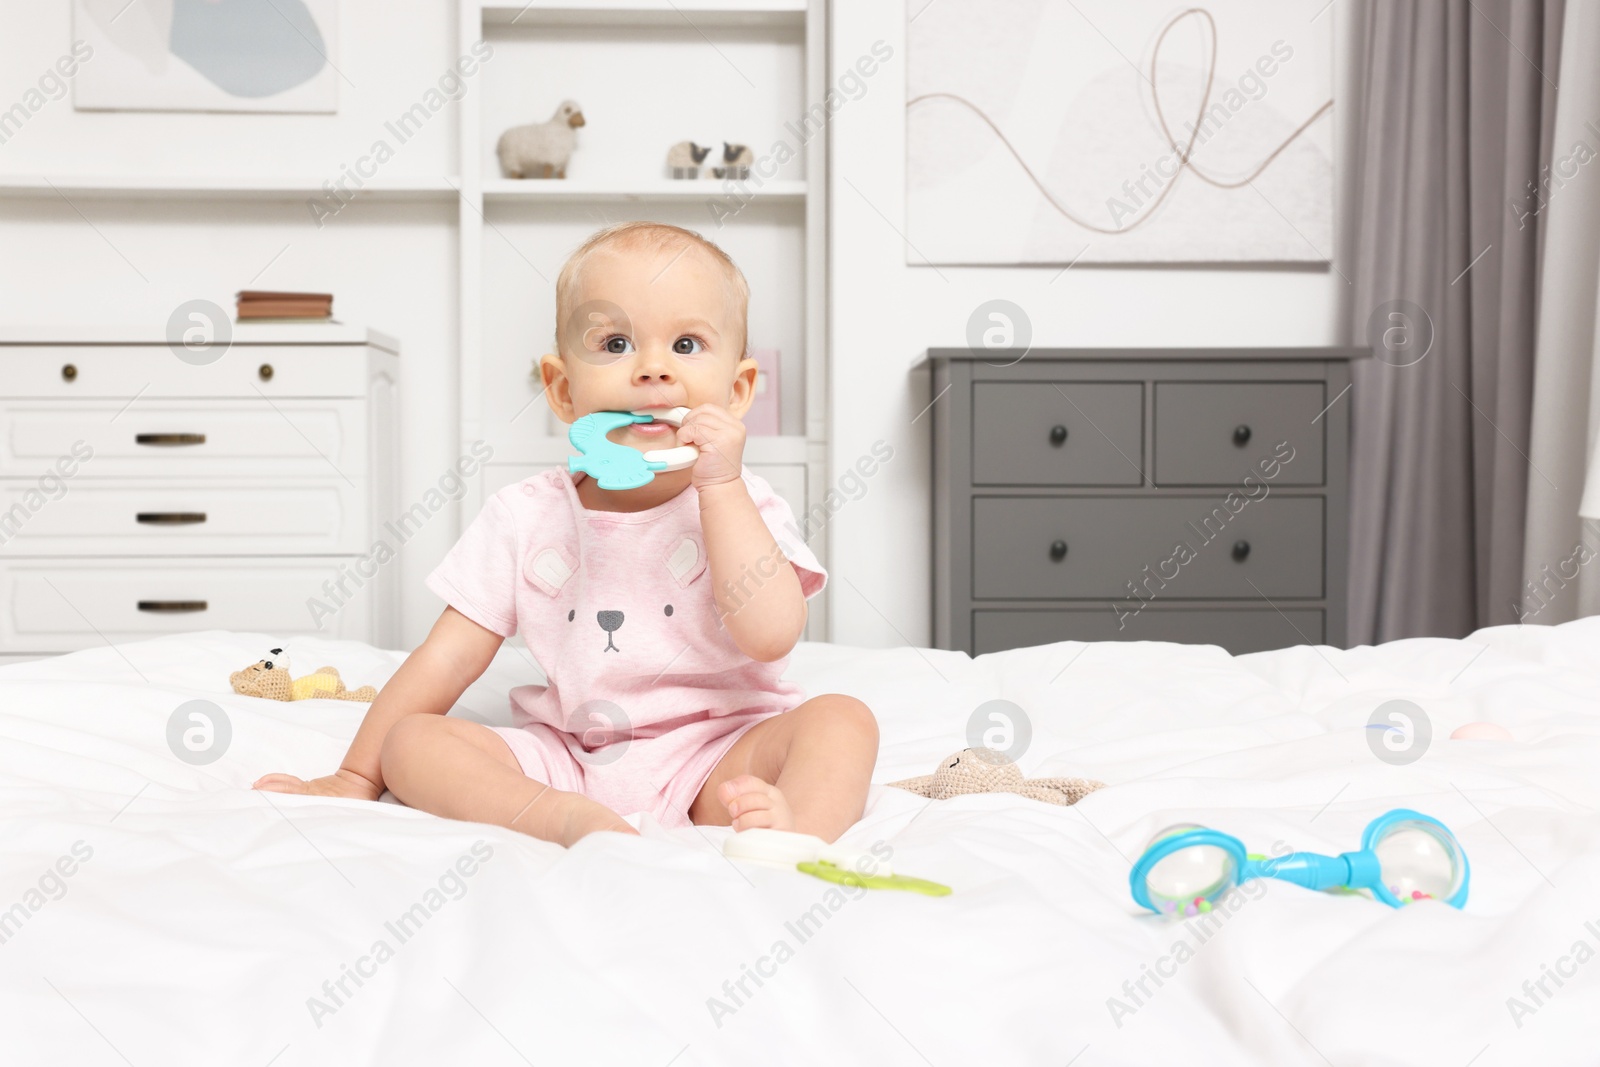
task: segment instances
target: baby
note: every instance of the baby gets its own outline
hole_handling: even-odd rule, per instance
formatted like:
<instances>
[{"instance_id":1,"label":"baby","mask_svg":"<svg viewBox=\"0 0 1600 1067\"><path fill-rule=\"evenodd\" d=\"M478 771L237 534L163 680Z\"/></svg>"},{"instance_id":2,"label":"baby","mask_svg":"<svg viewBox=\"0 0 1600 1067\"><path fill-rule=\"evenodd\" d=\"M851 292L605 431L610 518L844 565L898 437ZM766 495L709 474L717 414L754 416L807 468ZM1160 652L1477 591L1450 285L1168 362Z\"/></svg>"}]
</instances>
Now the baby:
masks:
<instances>
[{"instance_id":1,"label":"baby","mask_svg":"<svg viewBox=\"0 0 1600 1067\"><path fill-rule=\"evenodd\" d=\"M612 441L644 451L691 444L700 452L694 464L626 491L601 490L591 478L558 467L501 490L486 506L426 582L448 605L430 633L377 695L338 771L313 780L268 773L255 788L376 800L386 787L409 806L449 818L497 824L569 846L592 831L636 832L621 816L647 810L666 826L702 824L801 831L833 841L861 815L877 751L877 723L862 701L835 693L808 698L780 676L827 574L803 541L792 537L792 512L763 479L743 468L744 415L753 400L757 364L747 356L748 282L724 251L688 229L637 221L601 229L572 254L556 281L557 349L539 364L548 404L567 423L590 412L690 408L679 429L662 422L632 424L610 434ZM548 684L512 690L513 728L493 728L445 714L490 663L504 639L520 635L548 676Z\"/></svg>"}]
</instances>

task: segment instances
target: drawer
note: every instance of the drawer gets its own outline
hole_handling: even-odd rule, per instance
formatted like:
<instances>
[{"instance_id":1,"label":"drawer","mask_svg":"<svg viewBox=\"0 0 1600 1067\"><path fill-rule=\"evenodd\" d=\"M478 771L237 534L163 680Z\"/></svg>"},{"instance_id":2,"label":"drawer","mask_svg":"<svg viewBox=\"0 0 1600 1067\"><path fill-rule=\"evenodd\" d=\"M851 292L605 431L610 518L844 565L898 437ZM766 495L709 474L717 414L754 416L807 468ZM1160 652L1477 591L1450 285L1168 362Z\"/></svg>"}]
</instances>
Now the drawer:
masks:
<instances>
[{"instance_id":1,"label":"drawer","mask_svg":"<svg viewBox=\"0 0 1600 1067\"><path fill-rule=\"evenodd\" d=\"M1281 614L1271 608L1189 609L1147 606L1119 628L1119 617L1107 608L1094 609L1006 611L981 609L973 612L974 654L979 654L1060 641L1100 641L1131 640L1220 645L1235 655L1324 641L1324 613L1317 609L1287 609Z\"/></svg>"},{"instance_id":2,"label":"drawer","mask_svg":"<svg viewBox=\"0 0 1600 1067\"><path fill-rule=\"evenodd\" d=\"M1014 599L1095 597L1117 600L1134 595L1129 583L1137 585L1143 598L1315 598L1323 594L1324 502L1321 497L1264 496L1232 511L1220 496L1142 497L978 497L973 500L973 597ZM1234 557L1238 545L1246 546L1241 560ZM1057 560L1058 543L1065 545L1066 552Z\"/></svg>"},{"instance_id":3,"label":"drawer","mask_svg":"<svg viewBox=\"0 0 1600 1067\"><path fill-rule=\"evenodd\" d=\"M367 346L233 345L208 365L195 365L180 359L167 345L51 345L47 346L5 346L3 395L9 398L120 398L124 402L133 397L256 397L257 391L269 397L364 397L369 373ZM270 365L269 377L262 377L261 366Z\"/></svg>"},{"instance_id":4,"label":"drawer","mask_svg":"<svg viewBox=\"0 0 1600 1067\"><path fill-rule=\"evenodd\" d=\"M1038 382L980 382L973 385L973 482L982 485L1100 485L1137 486L1143 484L1143 384L1135 383Z\"/></svg>"},{"instance_id":5,"label":"drawer","mask_svg":"<svg viewBox=\"0 0 1600 1067\"><path fill-rule=\"evenodd\" d=\"M0 477L38 478L82 441L93 454L77 465L76 477L235 475L324 478L354 481L365 476L368 461L365 401L357 400L140 400L131 405L117 400L48 401L44 400L0 400Z\"/></svg>"},{"instance_id":6,"label":"drawer","mask_svg":"<svg viewBox=\"0 0 1600 1067\"><path fill-rule=\"evenodd\" d=\"M1154 473L1157 486L1240 484L1248 474L1277 485L1321 485L1324 481L1324 421L1317 419L1327 402L1322 381L1263 383L1163 382L1155 383L1154 422ZM1263 463L1277 464L1276 474L1267 479Z\"/></svg>"},{"instance_id":7,"label":"drawer","mask_svg":"<svg viewBox=\"0 0 1600 1067\"><path fill-rule=\"evenodd\" d=\"M207 480L82 480L68 480L61 496L40 498L37 479L0 480L0 556L127 555L319 555L354 554L366 551L367 508L365 491L339 480L296 482L279 479Z\"/></svg>"},{"instance_id":8,"label":"drawer","mask_svg":"<svg viewBox=\"0 0 1600 1067\"><path fill-rule=\"evenodd\" d=\"M266 633L276 639L314 633L337 638L361 638L368 630L376 574L364 576L376 564L363 557L322 557L293 559L172 559L106 558L75 560L0 560L0 649L7 653L74 650L170 633L215 629ZM323 584L343 577L346 595L330 597ZM328 608L313 619L314 598Z\"/></svg>"}]
</instances>

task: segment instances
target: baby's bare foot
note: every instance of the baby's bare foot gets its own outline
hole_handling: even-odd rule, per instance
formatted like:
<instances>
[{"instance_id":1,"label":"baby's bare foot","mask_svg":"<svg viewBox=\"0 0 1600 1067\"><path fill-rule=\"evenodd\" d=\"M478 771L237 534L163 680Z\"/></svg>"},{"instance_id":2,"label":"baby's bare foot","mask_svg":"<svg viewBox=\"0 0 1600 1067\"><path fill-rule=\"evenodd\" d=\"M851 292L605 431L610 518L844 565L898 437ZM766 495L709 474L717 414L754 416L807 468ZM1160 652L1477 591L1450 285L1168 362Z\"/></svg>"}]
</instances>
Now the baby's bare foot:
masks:
<instances>
[{"instance_id":1,"label":"baby's bare foot","mask_svg":"<svg viewBox=\"0 0 1600 1067\"><path fill-rule=\"evenodd\" d=\"M580 794L552 790L525 809L526 813L512 820L512 828L570 848L588 834L603 831L617 832L637 836L638 832L615 812L601 804Z\"/></svg>"},{"instance_id":2,"label":"baby's bare foot","mask_svg":"<svg viewBox=\"0 0 1600 1067\"><path fill-rule=\"evenodd\" d=\"M723 783L718 789L718 798L728 810L735 830L763 828L791 831L795 829L794 818L787 800L777 787L751 775L741 775Z\"/></svg>"}]
</instances>

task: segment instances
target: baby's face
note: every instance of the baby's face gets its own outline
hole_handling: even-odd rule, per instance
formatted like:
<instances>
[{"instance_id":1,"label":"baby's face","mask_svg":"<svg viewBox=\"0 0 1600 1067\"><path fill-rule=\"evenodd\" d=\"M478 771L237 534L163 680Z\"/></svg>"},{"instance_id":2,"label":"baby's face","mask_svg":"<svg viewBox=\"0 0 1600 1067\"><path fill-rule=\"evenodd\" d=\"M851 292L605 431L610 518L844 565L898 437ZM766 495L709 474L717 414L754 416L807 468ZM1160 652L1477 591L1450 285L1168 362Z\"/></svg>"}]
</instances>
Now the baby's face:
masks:
<instances>
[{"instance_id":1,"label":"baby's face","mask_svg":"<svg viewBox=\"0 0 1600 1067\"><path fill-rule=\"evenodd\" d=\"M604 249L584 263L567 321L559 326L560 357L547 354L540 364L550 406L566 422L599 410L622 411L716 404L741 418L753 399L756 363L743 357L745 330L731 285L710 255L692 244L660 251ZM664 422L629 426L608 436L618 443L648 450L671 445L676 431Z\"/></svg>"}]
</instances>

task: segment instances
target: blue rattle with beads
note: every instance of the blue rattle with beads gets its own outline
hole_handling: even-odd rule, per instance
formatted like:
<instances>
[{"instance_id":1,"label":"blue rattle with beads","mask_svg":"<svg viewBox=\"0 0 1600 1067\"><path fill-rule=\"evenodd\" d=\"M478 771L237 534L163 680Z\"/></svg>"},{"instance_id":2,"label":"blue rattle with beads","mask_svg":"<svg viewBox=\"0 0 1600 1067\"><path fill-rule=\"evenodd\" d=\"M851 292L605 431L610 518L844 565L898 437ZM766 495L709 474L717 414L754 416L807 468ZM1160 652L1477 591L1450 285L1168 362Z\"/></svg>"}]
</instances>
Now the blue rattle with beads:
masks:
<instances>
[{"instance_id":1,"label":"blue rattle with beads","mask_svg":"<svg viewBox=\"0 0 1600 1067\"><path fill-rule=\"evenodd\" d=\"M639 409L632 411L599 411L580 417L569 427L568 440L580 454L569 457L568 466L571 473L583 472L594 478L600 489L624 490L642 487L653 480L656 472L682 470L693 466L699 455L698 447L687 445L644 452L610 441L607 435L614 430L635 423L660 422L679 427L691 409L680 406L668 409Z\"/></svg>"},{"instance_id":2,"label":"blue rattle with beads","mask_svg":"<svg viewBox=\"0 0 1600 1067\"><path fill-rule=\"evenodd\" d=\"M1394 908L1431 898L1460 909L1467 900L1470 869L1466 853L1449 829L1435 818L1407 809L1394 809L1372 821L1365 829L1360 850L1332 857L1304 851L1275 857L1247 854L1243 842L1229 834L1192 824L1175 825L1158 833L1130 872L1130 886L1135 902L1155 913L1181 917L1204 913L1230 888L1253 878L1268 877L1294 883L1309 889L1354 892L1367 889L1378 900Z\"/></svg>"}]
</instances>

